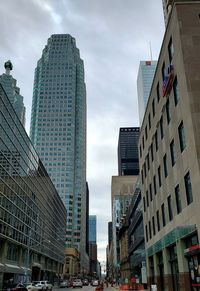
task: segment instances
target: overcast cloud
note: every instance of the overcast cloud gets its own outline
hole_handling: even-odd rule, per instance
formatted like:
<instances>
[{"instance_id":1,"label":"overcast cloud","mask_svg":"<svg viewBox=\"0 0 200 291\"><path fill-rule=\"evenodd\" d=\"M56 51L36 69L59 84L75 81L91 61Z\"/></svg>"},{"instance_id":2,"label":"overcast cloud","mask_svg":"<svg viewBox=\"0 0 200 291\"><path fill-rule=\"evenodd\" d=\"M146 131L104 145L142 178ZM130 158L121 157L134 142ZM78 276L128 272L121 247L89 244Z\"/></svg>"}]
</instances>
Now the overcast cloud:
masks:
<instances>
[{"instance_id":1,"label":"overcast cloud","mask_svg":"<svg viewBox=\"0 0 200 291\"><path fill-rule=\"evenodd\" d=\"M88 136L87 143L87 179L89 183L90 195L90 214L97 214L98 259L105 262L107 239L107 225L111 218L111 176L118 174L117 163L117 148L119 127L138 126L138 112L136 83L139 60L150 60L150 53L149 42L151 41L153 59L157 59L164 32L164 26L162 6L162 0L34 0L2 0L0 4L0 37L1 41L0 52L0 75L4 70L4 62L10 58L14 67L12 73L15 78L23 96L26 108L26 128L29 133L33 81L36 64L48 39L52 33L68 33L75 37L77 46L80 50L80 57L84 60L88 110L87 129Z\"/></svg>"}]
</instances>

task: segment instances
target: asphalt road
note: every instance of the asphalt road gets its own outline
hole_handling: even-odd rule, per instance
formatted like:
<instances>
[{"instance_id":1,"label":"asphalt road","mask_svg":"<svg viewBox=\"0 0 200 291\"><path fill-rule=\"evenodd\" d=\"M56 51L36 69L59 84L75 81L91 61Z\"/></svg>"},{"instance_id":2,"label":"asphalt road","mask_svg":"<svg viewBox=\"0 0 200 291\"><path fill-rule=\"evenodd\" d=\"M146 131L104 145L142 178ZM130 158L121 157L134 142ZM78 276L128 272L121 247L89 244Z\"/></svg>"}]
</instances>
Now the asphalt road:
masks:
<instances>
[{"instance_id":1,"label":"asphalt road","mask_svg":"<svg viewBox=\"0 0 200 291\"><path fill-rule=\"evenodd\" d=\"M83 286L83 288L63 288L53 287L53 291L73 291L71 290L76 291L95 291L96 287L90 286ZM109 288L104 288L103 291L115 291L116 289L112 287L107 287Z\"/></svg>"}]
</instances>

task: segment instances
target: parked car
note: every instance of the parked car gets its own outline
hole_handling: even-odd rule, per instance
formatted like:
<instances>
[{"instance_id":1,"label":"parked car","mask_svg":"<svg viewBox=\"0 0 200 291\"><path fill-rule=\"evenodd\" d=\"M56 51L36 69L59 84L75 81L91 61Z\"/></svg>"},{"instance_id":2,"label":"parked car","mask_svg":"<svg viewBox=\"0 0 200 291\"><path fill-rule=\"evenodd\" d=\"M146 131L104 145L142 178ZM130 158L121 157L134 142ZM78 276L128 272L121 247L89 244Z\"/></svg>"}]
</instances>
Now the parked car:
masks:
<instances>
[{"instance_id":1,"label":"parked car","mask_svg":"<svg viewBox=\"0 0 200 291\"><path fill-rule=\"evenodd\" d=\"M38 289L34 283L30 282L26 283L24 283L24 285L27 289L29 291L38 291Z\"/></svg>"},{"instance_id":2,"label":"parked car","mask_svg":"<svg viewBox=\"0 0 200 291\"><path fill-rule=\"evenodd\" d=\"M34 283L36 287L38 290L44 290L42 291L47 290L47 286L45 285L44 281L33 281L33 285Z\"/></svg>"},{"instance_id":3,"label":"parked car","mask_svg":"<svg viewBox=\"0 0 200 291\"><path fill-rule=\"evenodd\" d=\"M97 280L93 280L91 284L93 286L98 286L99 285L99 281Z\"/></svg>"},{"instance_id":4,"label":"parked car","mask_svg":"<svg viewBox=\"0 0 200 291\"><path fill-rule=\"evenodd\" d=\"M81 279L74 279L73 282L73 288L77 287L81 287L82 288L83 287L83 283L82 283Z\"/></svg>"},{"instance_id":5,"label":"parked car","mask_svg":"<svg viewBox=\"0 0 200 291\"><path fill-rule=\"evenodd\" d=\"M68 280L63 280L65 281L61 281L60 284L60 288L66 288L70 287L70 284Z\"/></svg>"}]
</instances>

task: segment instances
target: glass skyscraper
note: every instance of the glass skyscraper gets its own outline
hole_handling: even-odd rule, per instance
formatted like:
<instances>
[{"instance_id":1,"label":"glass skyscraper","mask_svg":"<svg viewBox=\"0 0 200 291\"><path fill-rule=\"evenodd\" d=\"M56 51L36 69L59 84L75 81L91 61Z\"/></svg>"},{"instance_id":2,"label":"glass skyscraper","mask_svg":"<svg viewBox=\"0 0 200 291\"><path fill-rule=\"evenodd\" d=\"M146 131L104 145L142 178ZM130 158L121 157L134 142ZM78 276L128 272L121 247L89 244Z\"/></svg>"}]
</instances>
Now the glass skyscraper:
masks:
<instances>
[{"instance_id":1,"label":"glass skyscraper","mask_svg":"<svg viewBox=\"0 0 200 291\"><path fill-rule=\"evenodd\" d=\"M89 242L96 243L96 215L89 215Z\"/></svg>"},{"instance_id":2,"label":"glass skyscraper","mask_svg":"<svg viewBox=\"0 0 200 291\"><path fill-rule=\"evenodd\" d=\"M152 83L154 76L157 64L157 61L140 61L139 69L138 73L137 82L138 102L139 116L139 122L141 127L142 123L146 107L147 102L149 97L150 92Z\"/></svg>"},{"instance_id":3,"label":"glass skyscraper","mask_svg":"<svg viewBox=\"0 0 200 291\"><path fill-rule=\"evenodd\" d=\"M49 39L37 64L35 71L33 94L31 122L30 137L46 168L60 196L66 207L67 211L66 247L75 247L81 252L81 266L83 269L87 265L86 246L86 88L84 78L84 65L73 37L67 34L54 34Z\"/></svg>"},{"instance_id":4,"label":"glass skyscraper","mask_svg":"<svg viewBox=\"0 0 200 291\"><path fill-rule=\"evenodd\" d=\"M5 62L4 66L6 71L1 75L0 76L0 83L14 108L20 120L24 127L25 127L25 107L23 101L23 97L24 96L20 95L20 88L16 86L17 82L10 74L10 72L13 68L13 66L10 60L6 62Z\"/></svg>"}]
</instances>

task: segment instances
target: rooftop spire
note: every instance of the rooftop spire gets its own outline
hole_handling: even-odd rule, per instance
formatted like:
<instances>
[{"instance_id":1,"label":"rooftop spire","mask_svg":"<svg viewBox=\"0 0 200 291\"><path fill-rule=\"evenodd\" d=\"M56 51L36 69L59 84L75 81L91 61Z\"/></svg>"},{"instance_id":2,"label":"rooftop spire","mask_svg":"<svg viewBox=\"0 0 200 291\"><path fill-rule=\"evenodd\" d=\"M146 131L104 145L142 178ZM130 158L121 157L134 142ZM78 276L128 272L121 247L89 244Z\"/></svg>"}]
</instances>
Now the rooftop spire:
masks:
<instances>
[{"instance_id":1,"label":"rooftop spire","mask_svg":"<svg viewBox=\"0 0 200 291\"><path fill-rule=\"evenodd\" d=\"M6 70L6 74L9 75L10 75L10 72L13 68L13 66L10 60L9 60L5 62L4 66Z\"/></svg>"}]
</instances>

